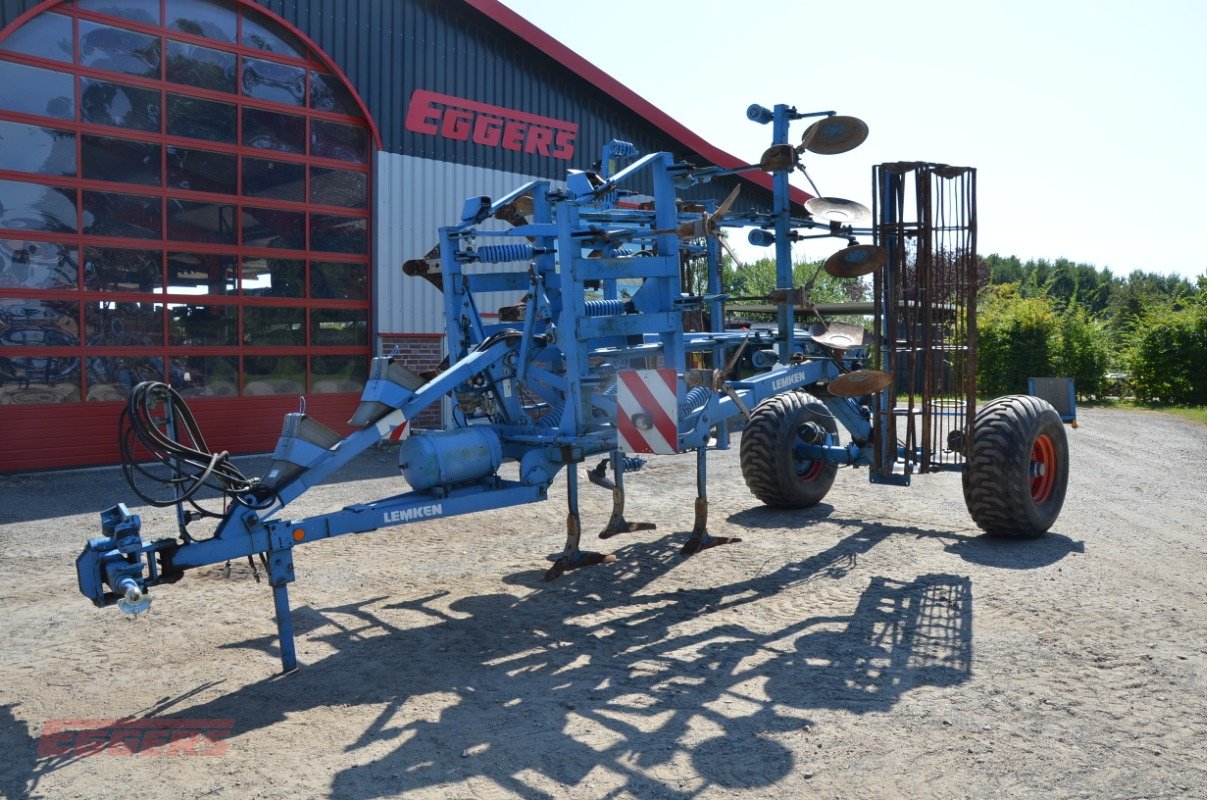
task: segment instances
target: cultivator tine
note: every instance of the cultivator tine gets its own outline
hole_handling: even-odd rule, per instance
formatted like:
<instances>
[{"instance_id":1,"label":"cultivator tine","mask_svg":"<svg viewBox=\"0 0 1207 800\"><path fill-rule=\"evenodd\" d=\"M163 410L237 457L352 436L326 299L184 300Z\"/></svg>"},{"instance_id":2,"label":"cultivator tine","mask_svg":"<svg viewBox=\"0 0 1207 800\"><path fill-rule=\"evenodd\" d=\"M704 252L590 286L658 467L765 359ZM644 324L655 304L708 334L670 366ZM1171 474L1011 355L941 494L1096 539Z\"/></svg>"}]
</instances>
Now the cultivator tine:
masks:
<instances>
[{"instance_id":1,"label":"cultivator tine","mask_svg":"<svg viewBox=\"0 0 1207 800\"><path fill-rule=\"evenodd\" d=\"M545 573L545 581L550 582L558 578L566 572L585 567L599 564L612 563L617 560L615 554L579 550L579 544L581 537L581 523L576 513L569 513L567 517L567 544L564 552Z\"/></svg>"},{"instance_id":2,"label":"cultivator tine","mask_svg":"<svg viewBox=\"0 0 1207 800\"><path fill-rule=\"evenodd\" d=\"M708 509L706 475L706 456L707 448L698 448L697 453L697 481L698 495L695 501L695 516L693 529L688 540L681 548L681 556L690 556L707 549L721 545L741 542L740 537L713 537L707 531L707 523Z\"/></svg>"},{"instance_id":3,"label":"cultivator tine","mask_svg":"<svg viewBox=\"0 0 1207 800\"><path fill-rule=\"evenodd\" d=\"M616 479L614 483L606 478L606 468L610 460L606 459L587 475L596 484L612 490L613 500L613 510L608 523L598 536L603 540L619 534L656 529L656 524L645 522L629 523L624 516L625 499L624 480L624 459L621 453L617 451L610 457ZM593 477L592 473L600 473Z\"/></svg>"},{"instance_id":4,"label":"cultivator tine","mask_svg":"<svg viewBox=\"0 0 1207 800\"><path fill-rule=\"evenodd\" d=\"M545 582L553 581L566 572L588 566L616 562L616 555L609 553L605 554L591 551L580 550L581 534L581 522L578 505L578 478L577 471L572 469L567 474L567 488L568 512L566 521L567 535L566 543L563 553L545 573Z\"/></svg>"}]
</instances>

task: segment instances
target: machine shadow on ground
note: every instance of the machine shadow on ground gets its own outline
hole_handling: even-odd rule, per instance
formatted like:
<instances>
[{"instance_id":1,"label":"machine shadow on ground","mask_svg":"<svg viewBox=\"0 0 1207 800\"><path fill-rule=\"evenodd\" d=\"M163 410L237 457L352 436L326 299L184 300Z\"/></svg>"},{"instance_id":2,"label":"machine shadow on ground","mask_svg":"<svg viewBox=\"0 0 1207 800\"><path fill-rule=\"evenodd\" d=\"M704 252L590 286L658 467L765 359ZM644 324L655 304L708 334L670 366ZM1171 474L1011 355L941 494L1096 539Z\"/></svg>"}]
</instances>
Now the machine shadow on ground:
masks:
<instances>
[{"instance_id":1,"label":"machine shadow on ground","mask_svg":"<svg viewBox=\"0 0 1207 800\"><path fill-rule=\"evenodd\" d=\"M236 719L231 743L307 710L328 705L381 708L347 751L390 745L388 754L338 772L331 779L330 796L372 798L467 780L486 780L522 798L556 797L552 788L598 782L600 795L628 791L635 796L692 797L710 785L739 789L769 786L803 765L779 737L807 734L815 709L836 709L857 714L888 710L912 687L957 685L971 676L973 592L969 577L930 573L905 581L871 575L849 614L808 617L808 583L842 578L857 558L890 536L940 534L911 527L863 525L821 553L778 569L717 587L660 591L654 582L682 562L676 536L626 545L615 568L580 570L546 585L537 569L510 575L505 583L526 589L522 595L504 592L449 599L446 592L394 602L382 597L339 606L295 609L294 619L302 649L322 643L333 652L292 675L252 684L210 701L193 705L187 695L172 698L145 716ZM725 612L754 603L770 603L766 626L739 625ZM259 637L226 646L278 656L275 637ZM26 784L32 789L40 776L60 766L33 761ZM683 781L681 761L688 759L699 780ZM413 625L418 614L430 624Z\"/></svg>"}]
</instances>

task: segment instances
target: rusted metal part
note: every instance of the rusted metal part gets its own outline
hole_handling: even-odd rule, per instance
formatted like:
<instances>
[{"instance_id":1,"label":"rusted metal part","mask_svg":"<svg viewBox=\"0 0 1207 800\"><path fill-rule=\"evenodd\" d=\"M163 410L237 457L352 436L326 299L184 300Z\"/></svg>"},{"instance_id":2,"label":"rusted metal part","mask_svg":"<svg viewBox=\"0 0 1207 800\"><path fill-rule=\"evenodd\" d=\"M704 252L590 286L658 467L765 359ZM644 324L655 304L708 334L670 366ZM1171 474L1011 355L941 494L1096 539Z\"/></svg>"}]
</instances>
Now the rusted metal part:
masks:
<instances>
[{"instance_id":1,"label":"rusted metal part","mask_svg":"<svg viewBox=\"0 0 1207 800\"><path fill-rule=\"evenodd\" d=\"M876 409L875 441L878 457L874 469L885 475L897 464L897 445L904 445L906 472L927 472L963 461L969 438L964 434L975 413L976 379L976 296L981 283L976 251L975 169L919 162L880 164L874 171L875 239L889 254L884 268L874 273L875 337L878 344L877 365L894 377L887 401Z\"/></svg>"}]
</instances>

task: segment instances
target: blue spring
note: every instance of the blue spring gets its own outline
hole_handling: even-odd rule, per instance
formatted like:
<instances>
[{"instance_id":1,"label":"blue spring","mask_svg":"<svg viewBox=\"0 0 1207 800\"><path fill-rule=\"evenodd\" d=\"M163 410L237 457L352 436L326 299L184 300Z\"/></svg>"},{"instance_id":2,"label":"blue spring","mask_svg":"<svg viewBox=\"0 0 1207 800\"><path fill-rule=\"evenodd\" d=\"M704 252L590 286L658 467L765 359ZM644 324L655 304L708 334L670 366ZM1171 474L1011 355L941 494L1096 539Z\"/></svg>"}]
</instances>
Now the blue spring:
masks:
<instances>
[{"instance_id":1,"label":"blue spring","mask_svg":"<svg viewBox=\"0 0 1207 800\"><path fill-rule=\"evenodd\" d=\"M686 394L678 404L678 409L681 417L682 416L691 412L707 403L712 394L710 389L701 386L693 389Z\"/></svg>"},{"instance_id":2,"label":"blue spring","mask_svg":"<svg viewBox=\"0 0 1207 800\"><path fill-rule=\"evenodd\" d=\"M489 245L478 248L475 254L479 261L485 263L505 263L517 261L530 261L535 257L532 244L508 244L506 245Z\"/></svg>"},{"instance_id":3,"label":"blue spring","mask_svg":"<svg viewBox=\"0 0 1207 800\"><path fill-rule=\"evenodd\" d=\"M637 471L644 467L646 460L639 457L631 456L624 456L622 460L624 472L628 473Z\"/></svg>"},{"instance_id":4,"label":"blue spring","mask_svg":"<svg viewBox=\"0 0 1207 800\"><path fill-rule=\"evenodd\" d=\"M564 406L559 406L548 411L534 423L539 428L550 429L556 428L559 424L564 410Z\"/></svg>"},{"instance_id":5,"label":"blue spring","mask_svg":"<svg viewBox=\"0 0 1207 800\"><path fill-rule=\"evenodd\" d=\"M596 317L622 315L626 312L626 301L617 299L610 300L594 300L585 302L586 317Z\"/></svg>"}]
</instances>

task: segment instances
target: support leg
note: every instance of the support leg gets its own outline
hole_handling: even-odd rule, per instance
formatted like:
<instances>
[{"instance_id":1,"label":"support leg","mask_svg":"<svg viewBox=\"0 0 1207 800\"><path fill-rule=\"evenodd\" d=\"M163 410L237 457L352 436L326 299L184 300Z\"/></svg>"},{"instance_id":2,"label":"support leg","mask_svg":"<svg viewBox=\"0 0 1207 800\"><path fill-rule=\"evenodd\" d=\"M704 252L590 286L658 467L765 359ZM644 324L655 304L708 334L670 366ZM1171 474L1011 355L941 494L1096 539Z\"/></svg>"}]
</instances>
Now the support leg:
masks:
<instances>
[{"instance_id":1,"label":"support leg","mask_svg":"<svg viewBox=\"0 0 1207 800\"><path fill-rule=\"evenodd\" d=\"M552 581L568 571L590 565L614 562L616 559L615 555L580 550L581 530L581 520L578 507L578 471L570 468L567 472L567 493L568 497L567 534L566 545L562 555L558 558L546 573L545 580Z\"/></svg>"},{"instance_id":2,"label":"support leg","mask_svg":"<svg viewBox=\"0 0 1207 800\"><path fill-rule=\"evenodd\" d=\"M621 533L627 533L639 531L656 529L656 524L644 522L633 523L627 522L624 516L625 497L624 482L624 455L619 451L611 451L611 462L615 479L612 489L613 501L613 508L611 517L604 530L600 532L599 537L605 539Z\"/></svg>"},{"instance_id":3,"label":"support leg","mask_svg":"<svg viewBox=\"0 0 1207 800\"><path fill-rule=\"evenodd\" d=\"M269 559L270 582L273 587L274 604L283 672L288 673L297 669L297 662L293 628L288 596L287 584L293 580L293 566L291 550L271 552Z\"/></svg>"},{"instance_id":4,"label":"support leg","mask_svg":"<svg viewBox=\"0 0 1207 800\"><path fill-rule=\"evenodd\" d=\"M707 447L702 446L697 449L697 485L698 495L695 502L695 517L694 526L689 539L681 549L681 555L689 556L709 548L724 544L740 542L740 537L713 537L707 533L707 488L706 461Z\"/></svg>"}]
</instances>

